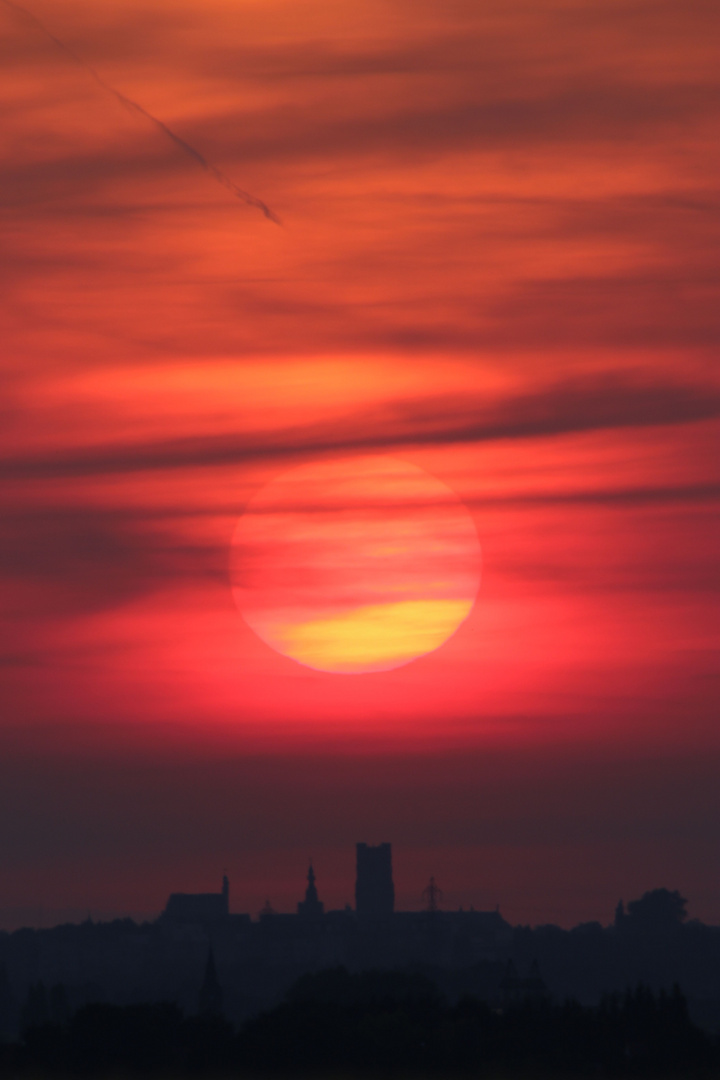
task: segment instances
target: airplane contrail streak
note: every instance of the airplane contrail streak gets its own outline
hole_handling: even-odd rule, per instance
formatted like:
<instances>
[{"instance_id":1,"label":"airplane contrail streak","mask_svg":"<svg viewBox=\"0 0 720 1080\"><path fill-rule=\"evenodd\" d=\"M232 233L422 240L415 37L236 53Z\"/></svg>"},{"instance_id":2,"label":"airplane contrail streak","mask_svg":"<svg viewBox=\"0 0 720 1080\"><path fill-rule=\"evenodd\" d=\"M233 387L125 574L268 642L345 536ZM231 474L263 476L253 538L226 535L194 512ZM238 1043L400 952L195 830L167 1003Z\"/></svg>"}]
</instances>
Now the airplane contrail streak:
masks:
<instances>
[{"instance_id":1,"label":"airplane contrail streak","mask_svg":"<svg viewBox=\"0 0 720 1080\"><path fill-rule=\"evenodd\" d=\"M28 9L10 0L0 0L4 4L19 14L39 29L61 50L76 63L84 68L104 91L117 99L123 106L141 115L148 120L186 154L194 159L204 170L242 202L261 211L266 218L276 224L281 224L280 219L263 201L241 188L221 170L190 144L178 135L161 120L135 101L129 98L104 80L94 68L83 58L76 53L64 42L53 34L38 17Z\"/></svg>"}]
</instances>

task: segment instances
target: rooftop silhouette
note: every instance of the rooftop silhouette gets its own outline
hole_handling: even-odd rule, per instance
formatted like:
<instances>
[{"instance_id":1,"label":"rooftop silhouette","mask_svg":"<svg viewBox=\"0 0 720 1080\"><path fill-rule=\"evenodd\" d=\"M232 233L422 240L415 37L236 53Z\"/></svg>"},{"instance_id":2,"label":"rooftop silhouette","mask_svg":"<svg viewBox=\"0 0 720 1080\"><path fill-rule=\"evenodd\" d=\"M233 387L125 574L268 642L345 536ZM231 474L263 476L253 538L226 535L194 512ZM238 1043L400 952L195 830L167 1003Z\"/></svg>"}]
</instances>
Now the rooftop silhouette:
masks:
<instances>
[{"instance_id":1,"label":"rooftop silhouette","mask_svg":"<svg viewBox=\"0 0 720 1080\"><path fill-rule=\"evenodd\" d=\"M0 933L0 1036L11 1038L44 1022L63 1022L85 1006L101 1003L123 1006L170 1001L187 1014L229 1019L235 1025L276 1006L302 974L341 968L353 975L374 970L398 973L421 970L450 1005L470 995L493 1009L507 1009L525 1001L560 1002L572 996L588 1008L598 1007L604 993L621 993L641 983L656 993L670 993L677 982L686 996L691 1017L710 1031L720 1030L720 929L687 918L687 900L677 891L656 888L608 913L608 924L584 923L569 931L552 926L512 926L499 911L447 910L434 876L418 895L419 911L395 910L391 844L356 846L356 906L327 911L314 866L310 862L303 895L293 913L276 912L268 902L257 917L230 912L230 884L226 874L217 893L172 893L157 920L139 925L128 918L108 923L67 924L48 930Z\"/></svg>"}]
</instances>

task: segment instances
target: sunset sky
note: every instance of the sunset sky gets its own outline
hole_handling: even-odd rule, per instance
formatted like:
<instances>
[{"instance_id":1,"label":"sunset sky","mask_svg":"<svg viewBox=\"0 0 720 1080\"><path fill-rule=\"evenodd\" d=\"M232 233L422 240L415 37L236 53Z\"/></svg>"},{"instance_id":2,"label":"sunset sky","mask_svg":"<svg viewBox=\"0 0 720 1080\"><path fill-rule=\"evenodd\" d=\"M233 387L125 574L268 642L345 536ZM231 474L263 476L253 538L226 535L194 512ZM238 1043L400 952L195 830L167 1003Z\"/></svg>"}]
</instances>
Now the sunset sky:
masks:
<instances>
[{"instance_id":1,"label":"sunset sky","mask_svg":"<svg viewBox=\"0 0 720 1080\"><path fill-rule=\"evenodd\" d=\"M615 904L659 885L684 892L691 914L720 925L719 563L720 307L720 7L716 0L124 0L32 0L28 12L0 0L2 352L0 382L0 928L120 914L156 916L171 891L214 891L227 868L233 911L294 910L310 855L328 908L353 901L355 841L392 841L398 906L413 909L433 873L449 906L496 907L514 923L609 921ZM407 517L385 488L356 479L364 463L406 476ZM350 534L363 549L345 572L337 542ZM366 558L376 550L399 558L375 577ZM244 510L272 505L272 514L250 530ZM357 642L385 633L377 653Z\"/></svg>"}]
</instances>

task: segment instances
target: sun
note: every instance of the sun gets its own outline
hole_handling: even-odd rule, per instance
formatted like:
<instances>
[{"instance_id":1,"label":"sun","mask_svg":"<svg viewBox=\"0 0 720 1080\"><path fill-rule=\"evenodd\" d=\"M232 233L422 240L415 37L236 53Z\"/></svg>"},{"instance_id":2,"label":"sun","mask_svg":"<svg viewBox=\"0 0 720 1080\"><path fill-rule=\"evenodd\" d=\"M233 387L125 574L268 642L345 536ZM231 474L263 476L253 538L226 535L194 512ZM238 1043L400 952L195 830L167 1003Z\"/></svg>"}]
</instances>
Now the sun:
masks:
<instances>
[{"instance_id":1,"label":"sun","mask_svg":"<svg viewBox=\"0 0 720 1080\"><path fill-rule=\"evenodd\" d=\"M237 524L231 547L231 584L235 601L247 624L274 650L308 667L331 673L363 673L397 668L443 645L470 614L479 590L481 558L478 536L468 509L447 486L419 467L393 457L379 455L316 461L293 468L270 481L251 501Z\"/></svg>"}]
</instances>

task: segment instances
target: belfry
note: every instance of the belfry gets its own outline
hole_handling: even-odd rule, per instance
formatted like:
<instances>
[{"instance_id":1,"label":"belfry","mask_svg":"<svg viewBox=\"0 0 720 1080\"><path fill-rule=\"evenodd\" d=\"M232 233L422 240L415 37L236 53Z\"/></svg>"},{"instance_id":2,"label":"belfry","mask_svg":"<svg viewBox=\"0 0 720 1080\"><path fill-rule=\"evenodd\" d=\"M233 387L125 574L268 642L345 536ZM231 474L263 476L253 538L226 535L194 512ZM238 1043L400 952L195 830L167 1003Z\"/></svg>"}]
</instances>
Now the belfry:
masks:
<instances>
[{"instance_id":1,"label":"belfry","mask_svg":"<svg viewBox=\"0 0 720 1080\"><path fill-rule=\"evenodd\" d=\"M310 861L307 878L308 883L304 900L298 903L298 915L304 918L319 918L323 915L324 909L323 903L319 900L315 880L316 880L312 864Z\"/></svg>"}]
</instances>

